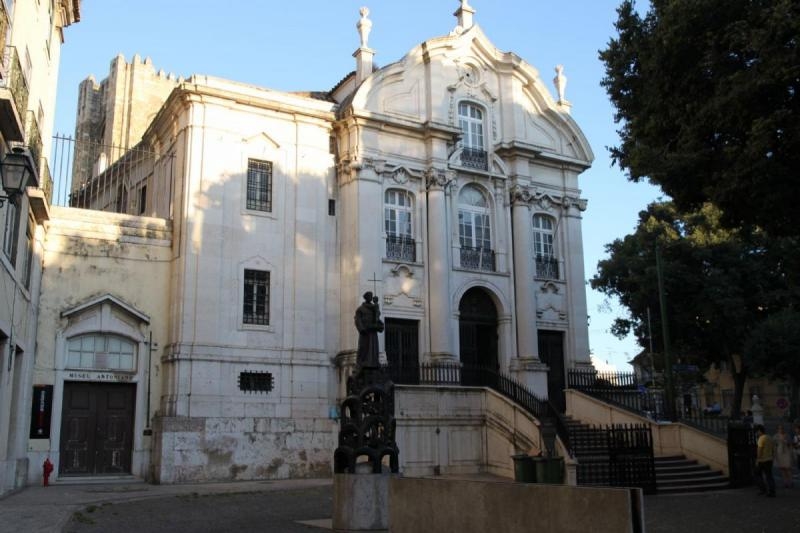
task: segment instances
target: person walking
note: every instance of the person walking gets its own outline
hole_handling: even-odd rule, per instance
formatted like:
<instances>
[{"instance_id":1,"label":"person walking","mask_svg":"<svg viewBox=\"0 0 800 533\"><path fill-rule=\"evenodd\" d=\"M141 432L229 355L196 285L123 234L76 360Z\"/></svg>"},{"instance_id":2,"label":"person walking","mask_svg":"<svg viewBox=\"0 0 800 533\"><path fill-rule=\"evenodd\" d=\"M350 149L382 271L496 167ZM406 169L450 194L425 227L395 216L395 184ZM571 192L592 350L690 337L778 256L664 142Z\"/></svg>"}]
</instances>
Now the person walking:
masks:
<instances>
[{"instance_id":1,"label":"person walking","mask_svg":"<svg viewBox=\"0 0 800 533\"><path fill-rule=\"evenodd\" d=\"M766 494L769 497L775 497L775 485L772 472L774 452L774 443L772 438L766 434L765 428L762 424L758 424L755 428L757 436L756 471L757 482L760 490L758 494L762 495Z\"/></svg>"},{"instance_id":2,"label":"person walking","mask_svg":"<svg viewBox=\"0 0 800 533\"><path fill-rule=\"evenodd\" d=\"M792 488L792 470L791 472L794 452L788 435L785 431L782 423L777 426L777 432L774 436L774 460L775 466L779 469L784 488Z\"/></svg>"}]
</instances>

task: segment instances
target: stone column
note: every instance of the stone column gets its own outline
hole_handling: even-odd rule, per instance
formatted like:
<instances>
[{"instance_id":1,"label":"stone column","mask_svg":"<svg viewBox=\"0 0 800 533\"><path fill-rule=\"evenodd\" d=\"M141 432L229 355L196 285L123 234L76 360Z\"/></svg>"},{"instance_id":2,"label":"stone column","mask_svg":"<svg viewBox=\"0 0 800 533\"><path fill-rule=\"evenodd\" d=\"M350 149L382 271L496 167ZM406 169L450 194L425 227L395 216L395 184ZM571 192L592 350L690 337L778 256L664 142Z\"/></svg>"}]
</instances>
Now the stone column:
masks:
<instances>
[{"instance_id":1,"label":"stone column","mask_svg":"<svg viewBox=\"0 0 800 533\"><path fill-rule=\"evenodd\" d=\"M530 194L527 188L515 187L511 190L512 212L513 256L517 338L517 349L518 357L524 359L538 359L538 345L536 329L536 308L534 290L534 273L532 224L529 200Z\"/></svg>"},{"instance_id":2,"label":"stone column","mask_svg":"<svg viewBox=\"0 0 800 533\"><path fill-rule=\"evenodd\" d=\"M428 216L427 226L428 304L428 316L430 336L429 356L432 361L450 362L454 360L451 326L452 309L450 303L449 277L450 265L450 251L446 197L446 189L450 181L444 171L430 168L426 175Z\"/></svg>"},{"instance_id":3,"label":"stone column","mask_svg":"<svg viewBox=\"0 0 800 533\"><path fill-rule=\"evenodd\" d=\"M517 357L511 361L510 370L519 380L530 388L539 397L548 398L547 375L548 367L540 361L538 353L538 343L535 286L535 267L533 253L533 232L530 205L532 195L527 187L515 186L511 189L514 281L514 287L516 319Z\"/></svg>"},{"instance_id":4,"label":"stone column","mask_svg":"<svg viewBox=\"0 0 800 533\"><path fill-rule=\"evenodd\" d=\"M569 317L569 345L571 349L565 356L565 367L570 368L567 358L571 355L574 366L591 365L589 352L588 329L588 311L586 297L582 239L581 212L585 210L587 206L586 200L575 198L563 198L563 241L566 245L565 262L565 279L567 287L568 308L571 313Z\"/></svg>"}]
</instances>

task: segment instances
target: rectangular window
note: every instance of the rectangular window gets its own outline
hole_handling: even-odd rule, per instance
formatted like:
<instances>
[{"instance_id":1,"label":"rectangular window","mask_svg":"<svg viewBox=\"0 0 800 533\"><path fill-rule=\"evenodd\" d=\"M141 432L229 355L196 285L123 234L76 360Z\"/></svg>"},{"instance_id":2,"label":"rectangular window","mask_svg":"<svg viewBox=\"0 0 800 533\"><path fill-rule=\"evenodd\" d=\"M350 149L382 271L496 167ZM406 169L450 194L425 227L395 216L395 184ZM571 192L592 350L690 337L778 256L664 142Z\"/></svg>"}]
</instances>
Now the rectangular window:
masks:
<instances>
[{"instance_id":1,"label":"rectangular window","mask_svg":"<svg viewBox=\"0 0 800 533\"><path fill-rule=\"evenodd\" d=\"M244 324L265 325L269 325L270 273L266 271L253 270L245 269L244 274L243 320Z\"/></svg>"},{"instance_id":2,"label":"rectangular window","mask_svg":"<svg viewBox=\"0 0 800 533\"><path fill-rule=\"evenodd\" d=\"M250 159L248 159L247 182L247 209L269 212L272 211L272 162Z\"/></svg>"},{"instance_id":3,"label":"rectangular window","mask_svg":"<svg viewBox=\"0 0 800 533\"><path fill-rule=\"evenodd\" d=\"M3 251L13 266L16 262L17 246L18 241L19 213L18 207L10 201L5 202L6 208L5 213L4 232Z\"/></svg>"}]
</instances>

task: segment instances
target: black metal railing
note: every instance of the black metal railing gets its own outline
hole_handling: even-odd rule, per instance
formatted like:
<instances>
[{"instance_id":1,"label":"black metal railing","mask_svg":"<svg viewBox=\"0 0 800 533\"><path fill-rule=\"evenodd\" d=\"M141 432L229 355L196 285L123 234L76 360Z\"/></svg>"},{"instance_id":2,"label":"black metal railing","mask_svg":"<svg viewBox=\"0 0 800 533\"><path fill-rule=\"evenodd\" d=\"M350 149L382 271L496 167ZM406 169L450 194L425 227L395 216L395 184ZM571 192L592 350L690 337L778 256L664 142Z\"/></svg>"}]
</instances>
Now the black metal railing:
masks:
<instances>
[{"instance_id":1,"label":"black metal railing","mask_svg":"<svg viewBox=\"0 0 800 533\"><path fill-rule=\"evenodd\" d=\"M705 415L682 411L669 405L666 399L666 392L661 389L646 388L638 383L635 373L602 373L589 370L573 370L568 371L568 387L582 392L606 402L655 420L665 420L681 422L707 433L722 436L726 434L729 421L729 417L713 415Z\"/></svg>"},{"instance_id":2,"label":"black metal railing","mask_svg":"<svg viewBox=\"0 0 800 533\"><path fill-rule=\"evenodd\" d=\"M495 271L495 254L493 250L485 248L476 248L462 245L460 251L460 267L472 270Z\"/></svg>"},{"instance_id":3,"label":"black metal railing","mask_svg":"<svg viewBox=\"0 0 800 533\"><path fill-rule=\"evenodd\" d=\"M386 258L388 259L401 261L416 262L416 245L415 241L412 237L403 235L396 235L388 234L386 238Z\"/></svg>"},{"instance_id":4,"label":"black metal railing","mask_svg":"<svg viewBox=\"0 0 800 533\"><path fill-rule=\"evenodd\" d=\"M590 426L575 426L570 429L571 442L577 461L577 485L633 487L640 487L648 494L656 493L656 484L652 434L649 424L626 424L624 425Z\"/></svg>"},{"instance_id":5,"label":"black metal railing","mask_svg":"<svg viewBox=\"0 0 800 533\"><path fill-rule=\"evenodd\" d=\"M38 175L41 175L42 157L43 143L39 126L35 113L32 111L28 111L26 116L25 129L25 142L28 147Z\"/></svg>"},{"instance_id":6,"label":"black metal railing","mask_svg":"<svg viewBox=\"0 0 800 533\"><path fill-rule=\"evenodd\" d=\"M486 150L475 148L463 148L460 156L461 164L463 167L481 170L488 170L488 156Z\"/></svg>"},{"instance_id":7,"label":"black metal railing","mask_svg":"<svg viewBox=\"0 0 800 533\"><path fill-rule=\"evenodd\" d=\"M16 108L21 120L24 121L24 114L27 110L29 91L28 85L23 72L17 49L12 46L6 46L4 50L3 62L4 66L4 75L0 81L0 86L8 88L11 93Z\"/></svg>"},{"instance_id":8,"label":"black metal railing","mask_svg":"<svg viewBox=\"0 0 800 533\"><path fill-rule=\"evenodd\" d=\"M560 278L559 263L557 259L550 257L537 255L535 258L535 269L537 278L559 280Z\"/></svg>"},{"instance_id":9,"label":"black metal railing","mask_svg":"<svg viewBox=\"0 0 800 533\"><path fill-rule=\"evenodd\" d=\"M10 25L7 11L4 2L0 0L0 45L5 44L8 31ZM0 67L0 79L5 77L4 65Z\"/></svg>"},{"instance_id":10,"label":"black metal railing","mask_svg":"<svg viewBox=\"0 0 800 533\"><path fill-rule=\"evenodd\" d=\"M141 144L129 149L124 147L108 145L92 141L77 140L70 137L55 135L53 141L50 162L53 174L52 205L121 213L136 215L145 213L168 218L171 212L170 206L173 182L174 154L156 154ZM155 192L145 196L141 193L144 188ZM152 202L152 205L140 205L142 200Z\"/></svg>"}]
</instances>

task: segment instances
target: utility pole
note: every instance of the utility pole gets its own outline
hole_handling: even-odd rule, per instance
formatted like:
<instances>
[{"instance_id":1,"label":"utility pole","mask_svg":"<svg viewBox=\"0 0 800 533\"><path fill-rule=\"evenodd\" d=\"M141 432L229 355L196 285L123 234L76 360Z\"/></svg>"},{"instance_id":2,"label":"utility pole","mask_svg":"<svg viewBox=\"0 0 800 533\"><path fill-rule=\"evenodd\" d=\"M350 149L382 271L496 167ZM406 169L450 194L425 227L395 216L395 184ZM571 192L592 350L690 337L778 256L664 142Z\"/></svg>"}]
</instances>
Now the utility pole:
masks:
<instances>
[{"instance_id":1,"label":"utility pole","mask_svg":"<svg viewBox=\"0 0 800 533\"><path fill-rule=\"evenodd\" d=\"M669 415L674 419L676 418L675 407L671 358L670 351L670 340L667 315L666 294L665 295L663 269L660 248L656 242L655 249L658 288L662 327L663 343L664 370L665 376L666 399L669 410Z\"/></svg>"}]
</instances>

